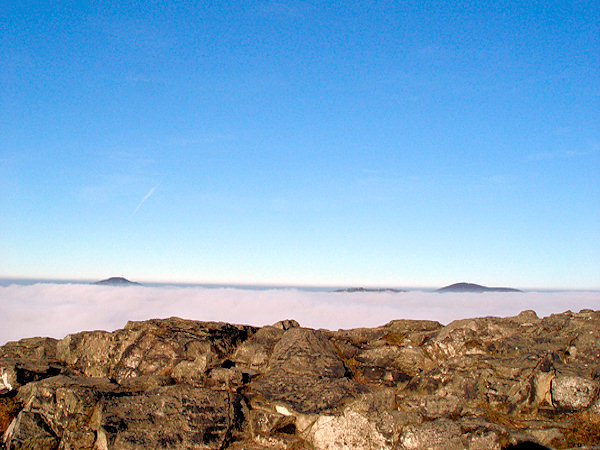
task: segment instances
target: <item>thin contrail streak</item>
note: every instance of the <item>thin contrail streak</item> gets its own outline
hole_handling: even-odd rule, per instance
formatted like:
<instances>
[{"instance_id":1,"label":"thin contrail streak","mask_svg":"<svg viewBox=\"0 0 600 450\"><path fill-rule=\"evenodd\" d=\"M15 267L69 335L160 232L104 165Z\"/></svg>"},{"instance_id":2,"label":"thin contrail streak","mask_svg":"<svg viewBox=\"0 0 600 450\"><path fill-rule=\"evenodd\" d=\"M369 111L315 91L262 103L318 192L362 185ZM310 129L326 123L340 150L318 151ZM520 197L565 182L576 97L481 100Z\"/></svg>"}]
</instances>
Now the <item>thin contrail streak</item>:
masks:
<instances>
[{"instance_id":1,"label":"thin contrail streak","mask_svg":"<svg viewBox=\"0 0 600 450\"><path fill-rule=\"evenodd\" d=\"M151 188L145 196L144 196L135 209L132 214L132 216L135 215L144 202L150 197L158 186L158 183L157 185Z\"/></svg>"}]
</instances>

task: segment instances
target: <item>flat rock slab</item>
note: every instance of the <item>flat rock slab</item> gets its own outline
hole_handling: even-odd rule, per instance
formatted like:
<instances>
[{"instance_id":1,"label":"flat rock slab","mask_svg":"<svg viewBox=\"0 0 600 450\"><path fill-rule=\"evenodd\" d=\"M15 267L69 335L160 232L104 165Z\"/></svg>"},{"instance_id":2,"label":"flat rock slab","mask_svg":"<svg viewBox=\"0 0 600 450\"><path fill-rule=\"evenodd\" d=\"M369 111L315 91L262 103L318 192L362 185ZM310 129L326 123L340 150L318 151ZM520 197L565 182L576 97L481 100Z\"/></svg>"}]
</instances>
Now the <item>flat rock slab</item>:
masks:
<instances>
[{"instance_id":1,"label":"flat rock slab","mask_svg":"<svg viewBox=\"0 0 600 450\"><path fill-rule=\"evenodd\" d=\"M176 448L224 448L231 437L233 430L239 428L243 419L240 396L223 391L216 391L179 384L171 386L162 387L141 393L125 396L113 396L105 399L100 403L101 415L99 429L110 448L125 449Z\"/></svg>"}]
</instances>

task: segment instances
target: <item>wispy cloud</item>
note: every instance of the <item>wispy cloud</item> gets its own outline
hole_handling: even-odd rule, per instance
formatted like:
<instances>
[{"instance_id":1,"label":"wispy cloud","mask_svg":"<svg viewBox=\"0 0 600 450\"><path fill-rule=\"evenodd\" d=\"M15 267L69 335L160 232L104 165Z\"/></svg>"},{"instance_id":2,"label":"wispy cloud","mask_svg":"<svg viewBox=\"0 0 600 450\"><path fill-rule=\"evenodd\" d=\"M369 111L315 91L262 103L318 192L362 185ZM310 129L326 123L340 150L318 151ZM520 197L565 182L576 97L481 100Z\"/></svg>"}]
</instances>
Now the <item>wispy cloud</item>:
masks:
<instances>
[{"instance_id":1,"label":"wispy cloud","mask_svg":"<svg viewBox=\"0 0 600 450\"><path fill-rule=\"evenodd\" d=\"M567 151L555 151L539 152L528 155L527 158L530 161L536 161L536 162L553 160L562 159L568 159L580 157L589 155L591 152L581 151L565 150Z\"/></svg>"},{"instance_id":2,"label":"wispy cloud","mask_svg":"<svg viewBox=\"0 0 600 450\"><path fill-rule=\"evenodd\" d=\"M160 184L157 184L149 190L147 194L143 197L135 209L132 214L133 217L148 198L150 198L156 189L159 185Z\"/></svg>"}]
</instances>

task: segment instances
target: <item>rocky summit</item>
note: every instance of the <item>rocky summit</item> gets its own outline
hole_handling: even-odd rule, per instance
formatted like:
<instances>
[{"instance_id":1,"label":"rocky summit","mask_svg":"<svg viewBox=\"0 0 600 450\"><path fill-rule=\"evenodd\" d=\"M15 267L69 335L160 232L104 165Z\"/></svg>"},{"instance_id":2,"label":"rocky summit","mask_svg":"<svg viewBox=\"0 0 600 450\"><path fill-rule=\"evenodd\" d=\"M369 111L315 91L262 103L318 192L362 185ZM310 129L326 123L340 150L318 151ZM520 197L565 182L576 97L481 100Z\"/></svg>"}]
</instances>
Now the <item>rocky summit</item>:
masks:
<instances>
[{"instance_id":1,"label":"rocky summit","mask_svg":"<svg viewBox=\"0 0 600 450\"><path fill-rule=\"evenodd\" d=\"M577 313L567 312L540 318L531 310L506 318L487 317L455 321L445 326L433 321L395 320L379 328L331 331L302 328L293 319L263 327L183 320L176 318L130 323L115 332L96 331L73 334L61 339L31 338L9 343L0 348L0 431L5 449L327 449L429 449L600 448L600 311L584 310Z\"/></svg>"}]
</instances>

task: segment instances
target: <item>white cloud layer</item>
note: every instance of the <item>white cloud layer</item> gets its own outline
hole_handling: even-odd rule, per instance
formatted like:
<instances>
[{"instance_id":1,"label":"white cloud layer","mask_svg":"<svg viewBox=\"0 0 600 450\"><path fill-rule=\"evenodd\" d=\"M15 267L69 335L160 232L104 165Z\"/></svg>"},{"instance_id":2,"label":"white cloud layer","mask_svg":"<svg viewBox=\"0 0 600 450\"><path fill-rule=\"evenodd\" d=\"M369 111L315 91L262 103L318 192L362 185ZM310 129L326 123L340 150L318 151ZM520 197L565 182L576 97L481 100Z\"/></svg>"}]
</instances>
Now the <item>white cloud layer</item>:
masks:
<instances>
[{"instance_id":1,"label":"white cloud layer","mask_svg":"<svg viewBox=\"0 0 600 450\"><path fill-rule=\"evenodd\" d=\"M274 323L283 319L294 319L306 327L331 329L378 326L395 319L429 319L447 323L455 319L493 315L498 316L515 315L526 309L534 309L540 317L569 310L578 311L585 308L600 309L600 292L589 291L508 293L496 292L476 294L435 293L418 291L403 293L345 293L313 292L294 289L278 289L260 290L229 288L176 287L147 287L141 286L119 287L76 284L36 284L0 286L0 346L8 341L35 336L46 336L61 338L70 333L86 330L114 330L123 327L128 320L142 320L175 316L202 321L220 321L261 326Z\"/></svg>"}]
</instances>

